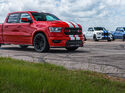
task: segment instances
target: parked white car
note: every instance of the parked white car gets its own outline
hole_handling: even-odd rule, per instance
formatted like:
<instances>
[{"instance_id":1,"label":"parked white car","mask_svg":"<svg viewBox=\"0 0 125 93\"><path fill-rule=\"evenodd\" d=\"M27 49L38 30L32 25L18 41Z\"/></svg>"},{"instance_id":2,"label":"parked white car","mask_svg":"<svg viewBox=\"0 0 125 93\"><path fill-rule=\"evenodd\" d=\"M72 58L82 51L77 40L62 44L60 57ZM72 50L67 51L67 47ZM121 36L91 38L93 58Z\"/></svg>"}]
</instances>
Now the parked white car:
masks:
<instances>
[{"instance_id":1,"label":"parked white car","mask_svg":"<svg viewBox=\"0 0 125 93\"><path fill-rule=\"evenodd\" d=\"M96 41L103 40L112 41L112 37L113 38L111 33L104 28L105 27L92 27L88 28L87 32L85 32L83 36L84 36L85 40L89 40L87 39Z\"/></svg>"}]
</instances>

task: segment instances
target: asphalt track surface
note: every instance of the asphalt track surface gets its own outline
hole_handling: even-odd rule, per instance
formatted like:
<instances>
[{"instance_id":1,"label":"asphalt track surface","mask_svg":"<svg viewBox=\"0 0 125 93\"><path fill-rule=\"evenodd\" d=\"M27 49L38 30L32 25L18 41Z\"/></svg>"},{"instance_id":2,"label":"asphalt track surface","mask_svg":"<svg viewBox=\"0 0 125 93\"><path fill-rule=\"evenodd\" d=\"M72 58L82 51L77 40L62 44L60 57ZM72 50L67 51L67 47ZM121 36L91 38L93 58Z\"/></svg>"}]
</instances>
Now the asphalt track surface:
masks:
<instances>
[{"instance_id":1,"label":"asphalt track surface","mask_svg":"<svg viewBox=\"0 0 125 93\"><path fill-rule=\"evenodd\" d=\"M49 63L63 66L69 69L88 70L95 71L118 77L120 77L125 78L125 42L119 40L119 41L108 42L104 41L95 42L93 41L87 41L85 42L85 46L73 52L70 52L63 48L56 48L50 49L50 51L46 53L38 53L32 48L34 47L30 47L26 49L20 49L19 46L15 45L3 45L1 49L0 50L0 56L5 57L9 57L24 60L32 62L41 62L45 63L47 62Z\"/></svg>"}]
</instances>

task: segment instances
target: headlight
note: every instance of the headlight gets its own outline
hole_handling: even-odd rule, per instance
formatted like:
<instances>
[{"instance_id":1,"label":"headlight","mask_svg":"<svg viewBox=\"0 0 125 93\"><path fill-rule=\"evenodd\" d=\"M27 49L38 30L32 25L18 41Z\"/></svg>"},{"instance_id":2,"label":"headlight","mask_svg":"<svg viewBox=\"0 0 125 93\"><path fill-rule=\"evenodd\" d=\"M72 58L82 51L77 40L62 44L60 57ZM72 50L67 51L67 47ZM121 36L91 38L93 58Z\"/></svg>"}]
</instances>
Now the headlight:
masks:
<instances>
[{"instance_id":1,"label":"headlight","mask_svg":"<svg viewBox=\"0 0 125 93\"><path fill-rule=\"evenodd\" d=\"M62 28L63 27L49 27L50 32L61 32Z\"/></svg>"},{"instance_id":2,"label":"headlight","mask_svg":"<svg viewBox=\"0 0 125 93\"><path fill-rule=\"evenodd\" d=\"M96 34L101 35L103 33L98 33Z\"/></svg>"}]
</instances>

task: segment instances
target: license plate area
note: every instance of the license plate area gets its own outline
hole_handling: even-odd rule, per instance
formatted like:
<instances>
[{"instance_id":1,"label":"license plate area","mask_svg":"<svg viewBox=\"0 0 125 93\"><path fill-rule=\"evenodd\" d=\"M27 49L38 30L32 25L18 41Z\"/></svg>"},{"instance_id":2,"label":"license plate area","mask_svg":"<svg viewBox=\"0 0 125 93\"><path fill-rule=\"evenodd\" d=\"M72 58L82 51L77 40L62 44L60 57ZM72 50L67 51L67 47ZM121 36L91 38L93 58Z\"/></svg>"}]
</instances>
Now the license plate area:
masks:
<instances>
[{"instance_id":1,"label":"license plate area","mask_svg":"<svg viewBox=\"0 0 125 93\"><path fill-rule=\"evenodd\" d=\"M66 46L69 47L82 47L83 45L83 44L82 40L69 40L66 42Z\"/></svg>"}]
</instances>

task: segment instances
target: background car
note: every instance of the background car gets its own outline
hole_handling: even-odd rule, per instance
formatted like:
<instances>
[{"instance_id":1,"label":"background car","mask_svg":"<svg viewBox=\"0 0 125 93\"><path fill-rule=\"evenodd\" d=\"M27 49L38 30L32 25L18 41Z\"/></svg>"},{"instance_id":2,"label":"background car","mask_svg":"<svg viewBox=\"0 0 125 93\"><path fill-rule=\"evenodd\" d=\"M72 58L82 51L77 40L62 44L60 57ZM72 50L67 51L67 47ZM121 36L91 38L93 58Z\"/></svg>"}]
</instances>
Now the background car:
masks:
<instances>
[{"instance_id":1,"label":"background car","mask_svg":"<svg viewBox=\"0 0 125 93\"><path fill-rule=\"evenodd\" d=\"M84 36L85 40L89 40L87 39L96 41L103 40L112 41L113 37L112 39L112 34L107 30L103 27L92 27L88 28L87 32L85 32L83 36Z\"/></svg>"},{"instance_id":2,"label":"background car","mask_svg":"<svg viewBox=\"0 0 125 93\"><path fill-rule=\"evenodd\" d=\"M113 40L118 39L123 39L121 40L125 41L125 27L117 27L115 32L112 33L113 37Z\"/></svg>"}]
</instances>

